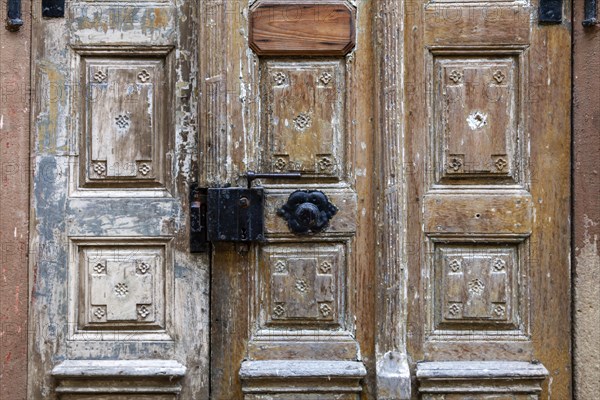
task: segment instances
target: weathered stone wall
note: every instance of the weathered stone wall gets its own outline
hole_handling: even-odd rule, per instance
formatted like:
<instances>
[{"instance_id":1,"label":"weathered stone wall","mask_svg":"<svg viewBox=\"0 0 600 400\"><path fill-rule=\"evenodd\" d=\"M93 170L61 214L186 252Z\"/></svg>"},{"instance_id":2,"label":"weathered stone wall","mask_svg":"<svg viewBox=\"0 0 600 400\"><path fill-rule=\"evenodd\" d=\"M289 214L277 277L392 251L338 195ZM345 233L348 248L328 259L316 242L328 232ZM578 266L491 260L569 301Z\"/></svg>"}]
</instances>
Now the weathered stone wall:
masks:
<instances>
[{"instance_id":1,"label":"weathered stone wall","mask_svg":"<svg viewBox=\"0 0 600 400\"><path fill-rule=\"evenodd\" d=\"M9 32L4 26L4 21L7 14L5 0L1 2L0 51L0 240L1 248L0 271L0 399L22 400L26 398L27 356L28 267L27 262L28 249L29 169L29 127L30 109L29 102L31 23L29 10L30 2L26 0L22 2L24 25L18 32Z\"/></svg>"},{"instance_id":2,"label":"weathered stone wall","mask_svg":"<svg viewBox=\"0 0 600 400\"><path fill-rule=\"evenodd\" d=\"M573 92L574 115L573 128L573 184L574 189L573 236L574 332L573 344L574 358L574 398L580 400L596 399L600 390L600 256L598 250L598 239L600 235L600 93L599 75L600 45L600 26L583 27L581 23L583 19L584 0L575 0L573 28L574 35Z\"/></svg>"}]
</instances>

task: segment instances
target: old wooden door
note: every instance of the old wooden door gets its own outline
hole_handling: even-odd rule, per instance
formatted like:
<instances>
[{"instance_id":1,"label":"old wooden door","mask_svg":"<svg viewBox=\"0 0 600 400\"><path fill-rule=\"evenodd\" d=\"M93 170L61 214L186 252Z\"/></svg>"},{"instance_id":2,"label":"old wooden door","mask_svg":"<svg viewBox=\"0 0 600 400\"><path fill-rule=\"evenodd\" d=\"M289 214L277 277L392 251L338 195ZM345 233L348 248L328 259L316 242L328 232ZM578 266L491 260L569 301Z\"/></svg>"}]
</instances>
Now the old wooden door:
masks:
<instances>
[{"instance_id":1,"label":"old wooden door","mask_svg":"<svg viewBox=\"0 0 600 400\"><path fill-rule=\"evenodd\" d=\"M406 1L404 11L404 52L405 66L403 98L405 188L407 292L406 347L415 375L413 395L426 399L570 399L570 269L569 265L570 99L570 32L569 2L535 1L530 2L434 0L426 4ZM392 14L399 12L392 4L386 10ZM385 27L391 39L396 33Z\"/></svg>"},{"instance_id":2,"label":"old wooden door","mask_svg":"<svg viewBox=\"0 0 600 400\"><path fill-rule=\"evenodd\" d=\"M214 399L284 399L356 399L361 392L374 396L373 384L360 385L368 370L374 371L374 293L371 288L374 275L375 249L374 112L373 2L320 1L314 2L257 1L248 8L247 2L231 2L216 5L200 37L223 52L204 53L202 75L205 95L202 112L200 182L206 186L223 185L244 186L246 170L276 174L301 173L301 179L270 178L255 183L265 189L265 241L251 246L227 243L215 244L212 256L211 305L211 394ZM326 213L329 223L321 229L322 221L315 221L307 232L304 219L321 219Z\"/></svg>"},{"instance_id":3,"label":"old wooden door","mask_svg":"<svg viewBox=\"0 0 600 400\"><path fill-rule=\"evenodd\" d=\"M43 19L37 8L34 30L33 174L32 178L30 396L35 399L249 399L253 400L404 399L503 399L568 398L570 389L568 265L569 155L569 87L569 32L564 24L539 25L536 4L513 2L322 0L96 1L69 2L64 18ZM249 172L275 174L251 183L264 191L264 233L258 242L214 241L203 254L190 245L190 188L247 188ZM299 172L300 179L276 175Z\"/></svg>"},{"instance_id":4,"label":"old wooden door","mask_svg":"<svg viewBox=\"0 0 600 400\"><path fill-rule=\"evenodd\" d=\"M242 385L250 397L272 392L282 398L356 398L368 366L373 371L373 292L370 288L375 257L373 156L374 120L371 4L327 1L308 7L244 1L77 2L68 3L64 17L37 19L34 31L34 150L32 250L31 365L29 386L32 398L130 398L242 399ZM300 180L274 179L253 182L264 188L265 230L262 243L214 243L206 253L191 253L189 188L194 184L206 188L246 186L248 170L264 173L301 173ZM308 224L303 235L295 234L280 210L295 191L300 212L290 205L289 217ZM249 17L255 26L249 33Z\"/></svg>"},{"instance_id":5,"label":"old wooden door","mask_svg":"<svg viewBox=\"0 0 600 400\"><path fill-rule=\"evenodd\" d=\"M187 189L193 177L196 141L197 101L197 19L200 11L194 2L148 1L69 1L63 17L60 8L40 9L41 1L34 4L33 78L33 161L31 251L31 327L29 385L30 398L172 399L180 392L182 398L209 398L208 355L209 263L206 255L191 255L188 250Z\"/></svg>"}]
</instances>

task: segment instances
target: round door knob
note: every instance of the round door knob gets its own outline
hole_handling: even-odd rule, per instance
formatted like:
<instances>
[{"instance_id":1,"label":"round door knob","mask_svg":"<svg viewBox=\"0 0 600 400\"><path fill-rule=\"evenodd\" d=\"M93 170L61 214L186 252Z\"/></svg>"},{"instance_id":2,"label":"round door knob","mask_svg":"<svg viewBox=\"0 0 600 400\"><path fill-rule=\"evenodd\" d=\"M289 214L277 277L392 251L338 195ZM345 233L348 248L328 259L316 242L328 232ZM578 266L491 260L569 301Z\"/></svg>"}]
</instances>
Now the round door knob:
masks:
<instances>
[{"instance_id":1,"label":"round door knob","mask_svg":"<svg viewBox=\"0 0 600 400\"><path fill-rule=\"evenodd\" d=\"M278 211L278 215L286 220L291 231L297 234L319 233L327 227L332 217L337 213L338 209L331 203L323 192L315 190L299 190L294 192L289 196L288 200Z\"/></svg>"}]
</instances>

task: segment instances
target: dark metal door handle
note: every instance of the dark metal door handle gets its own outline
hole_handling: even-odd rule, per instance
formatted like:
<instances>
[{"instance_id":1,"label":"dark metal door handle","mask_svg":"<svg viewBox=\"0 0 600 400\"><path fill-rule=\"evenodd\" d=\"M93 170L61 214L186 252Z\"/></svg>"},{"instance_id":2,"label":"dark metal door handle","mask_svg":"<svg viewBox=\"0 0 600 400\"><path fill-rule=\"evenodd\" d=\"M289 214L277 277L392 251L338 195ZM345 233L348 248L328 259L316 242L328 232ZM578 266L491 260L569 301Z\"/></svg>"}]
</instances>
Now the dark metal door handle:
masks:
<instances>
[{"instance_id":1,"label":"dark metal door handle","mask_svg":"<svg viewBox=\"0 0 600 400\"><path fill-rule=\"evenodd\" d=\"M584 0L584 19L581 24L586 27L591 26L598 24L597 11L597 0Z\"/></svg>"},{"instance_id":2,"label":"dark metal door handle","mask_svg":"<svg viewBox=\"0 0 600 400\"><path fill-rule=\"evenodd\" d=\"M21 17L21 0L9 0L7 5L8 9L7 14L6 29L10 31L18 31L23 24L23 21Z\"/></svg>"}]
</instances>

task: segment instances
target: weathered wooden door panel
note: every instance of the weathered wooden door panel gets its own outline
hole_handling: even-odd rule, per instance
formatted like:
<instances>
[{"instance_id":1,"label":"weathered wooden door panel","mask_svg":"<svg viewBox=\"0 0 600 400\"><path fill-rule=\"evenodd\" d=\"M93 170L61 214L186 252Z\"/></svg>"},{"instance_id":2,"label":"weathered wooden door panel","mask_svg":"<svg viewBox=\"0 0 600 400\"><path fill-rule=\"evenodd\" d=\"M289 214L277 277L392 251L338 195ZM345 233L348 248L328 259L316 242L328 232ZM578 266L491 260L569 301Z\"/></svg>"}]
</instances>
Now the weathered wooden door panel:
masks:
<instances>
[{"instance_id":1,"label":"weathered wooden door panel","mask_svg":"<svg viewBox=\"0 0 600 400\"><path fill-rule=\"evenodd\" d=\"M359 384L367 369L373 372L373 292L366 289L372 283L374 260L374 244L373 126L371 122L374 111L370 95L373 89L372 38L371 34L372 6L371 2L335 1L319 2L258 1L249 6L245 0L214 4L215 19L202 29L206 41L223 45L224 51L204 54L202 74L204 92L202 116L206 126L201 142L201 184L244 186L244 173L249 170L274 173L301 172L300 180L271 179L253 183L265 187L265 243L253 245L221 244L214 246L212 255L211 338L211 389L213 399L353 399L374 394L372 386ZM325 230L306 235L295 234L279 212L295 190L321 191L337 209Z\"/></svg>"},{"instance_id":2,"label":"weathered wooden door panel","mask_svg":"<svg viewBox=\"0 0 600 400\"><path fill-rule=\"evenodd\" d=\"M569 32L566 14L563 24L539 25L536 3L437 1L427 3L406 2L404 24L405 88L406 178L408 287L407 352L416 372L412 395L424 398L496 398L501 391L517 398L570 398L569 311L569 78Z\"/></svg>"},{"instance_id":3,"label":"weathered wooden door panel","mask_svg":"<svg viewBox=\"0 0 600 400\"><path fill-rule=\"evenodd\" d=\"M31 399L128 398L208 398L208 258L188 253L187 216L187 186L192 172L196 131L193 123L195 112L194 70L196 66L195 22L198 11L188 2L95 2L78 1L67 3L66 17L53 19L35 18L33 52L34 56L33 147L34 158L32 232L31 356L29 386Z\"/></svg>"}]
</instances>

